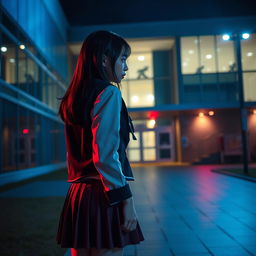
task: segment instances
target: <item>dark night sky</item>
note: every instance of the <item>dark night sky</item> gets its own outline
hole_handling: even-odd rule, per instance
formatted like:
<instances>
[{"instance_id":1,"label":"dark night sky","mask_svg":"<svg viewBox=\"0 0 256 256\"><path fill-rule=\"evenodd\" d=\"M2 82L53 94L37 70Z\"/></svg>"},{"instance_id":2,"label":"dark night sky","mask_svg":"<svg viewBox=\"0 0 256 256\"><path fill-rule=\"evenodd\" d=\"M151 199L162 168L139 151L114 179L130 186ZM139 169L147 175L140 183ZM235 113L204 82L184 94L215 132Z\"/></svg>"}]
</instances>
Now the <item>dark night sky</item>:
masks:
<instances>
[{"instance_id":1,"label":"dark night sky","mask_svg":"<svg viewBox=\"0 0 256 256\"><path fill-rule=\"evenodd\" d=\"M166 0L154 0L150 1L144 0L90 0L59 0L60 3L69 22L72 26L81 25L90 25L109 24L124 23L141 22L156 21L179 20L204 18L244 16L256 16L256 0L195 0L188 1L182 0L178 1Z\"/></svg>"}]
</instances>

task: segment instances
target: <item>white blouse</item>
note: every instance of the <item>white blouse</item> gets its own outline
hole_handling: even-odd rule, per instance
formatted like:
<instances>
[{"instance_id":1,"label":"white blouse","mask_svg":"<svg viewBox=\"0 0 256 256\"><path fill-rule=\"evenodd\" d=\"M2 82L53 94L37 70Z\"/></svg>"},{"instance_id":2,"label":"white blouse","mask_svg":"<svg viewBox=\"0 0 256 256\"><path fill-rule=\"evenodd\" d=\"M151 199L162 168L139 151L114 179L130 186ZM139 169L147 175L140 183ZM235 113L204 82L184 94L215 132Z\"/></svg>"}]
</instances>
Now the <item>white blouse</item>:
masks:
<instances>
[{"instance_id":1,"label":"white blouse","mask_svg":"<svg viewBox=\"0 0 256 256\"><path fill-rule=\"evenodd\" d=\"M92 155L94 164L99 173L101 179L105 189L107 191L125 186L127 183L126 178L123 174L121 164L119 160L119 155L118 151L120 139L119 130L120 132L120 117L122 105L122 98L120 90L116 86L112 85L113 86L107 86L97 97L94 103L94 107L91 111L92 125L91 127L93 136L92 143Z\"/></svg>"}]
</instances>

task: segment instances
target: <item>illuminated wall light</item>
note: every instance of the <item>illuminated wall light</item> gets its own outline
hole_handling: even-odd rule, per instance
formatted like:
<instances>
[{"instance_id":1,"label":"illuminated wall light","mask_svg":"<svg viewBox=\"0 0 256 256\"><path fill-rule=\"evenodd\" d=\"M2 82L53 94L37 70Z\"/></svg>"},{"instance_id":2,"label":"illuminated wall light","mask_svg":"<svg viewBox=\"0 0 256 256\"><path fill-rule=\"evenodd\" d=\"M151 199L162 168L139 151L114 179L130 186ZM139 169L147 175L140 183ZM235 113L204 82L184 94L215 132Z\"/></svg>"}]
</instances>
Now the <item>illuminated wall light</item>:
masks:
<instances>
[{"instance_id":1,"label":"illuminated wall light","mask_svg":"<svg viewBox=\"0 0 256 256\"><path fill-rule=\"evenodd\" d=\"M29 133L29 129L23 129L22 132L24 134L28 134Z\"/></svg>"},{"instance_id":2,"label":"illuminated wall light","mask_svg":"<svg viewBox=\"0 0 256 256\"><path fill-rule=\"evenodd\" d=\"M11 63L15 63L15 59L14 58L10 58L9 61Z\"/></svg>"},{"instance_id":3,"label":"illuminated wall light","mask_svg":"<svg viewBox=\"0 0 256 256\"><path fill-rule=\"evenodd\" d=\"M149 116L148 116L150 120L152 119L156 120L158 118L159 114L157 111L150 111Z\"/></svg>"},{"instance_id":4,"label":"illuminated wall light","mask_svg":"<svg viewBox=\"0 0 256 256\"><path fill-rule=\"evenodd\" d=\"M209 111L208 115L209 113L209 116L213 116L215 114L214 111Z\"/></svg>"},{"instance_id":5,"label":"illuminated wall light","mask_svg":"<svg viewBox=\"0 0 256 256\"><path fill-rule=\"evenodd\" d=\"M7 52L7 47L3 47L5 46L1 47L1 51L3 52Z\"/></svg>"},{"instance_id":6,"label":"illuminated wall light","mask_svg":"<svg viewBox=\"0 0 256 256\"><path fill-rule=\"evenodd\" d=\"M152 119L148 121L147 124L147 128L154 128L156 123L156 120L154 119Z\"/></svg>"},{"instance_id":7,"label":"illuminated wall light","mask_svg":"<svg viewBox=\"0 0 256 256\"><path fill-rule=\"evenodd\" d=\"M206 57L206 59L212 59L212 55L210 54L208 54L204 57Z\"/></svg>"},{"instance_id":8,"label":"illuminated wall light","mask_svg":"<svg viewBox=\"0 0 256 256\"><path fill-rule=\"evenodd\" d=\"M204 117L204 114L205 113L201 112L197 115L200 117Z\"/></svg>"},{"instance_id":9,"label":"illuminated wall light","mask_svg":"<svg viewBox=\"0 0 256 256\"><path fill-rule=\"evenodd\" d=\"M223 40L226 41L230 39L230 35L226 34L225 33L222 37Z\"/></svg>"},{"instance_id":10,"label":"illuminated wall light","mask_svg":"<svg viewBox=\"0 0 256 256\"><path fill-rule=\"evenodd\" d=\"M139 101L139 97L137 96L132 96L131 100L132 100L133 103L137 103Z\"/></svg>"},{"instance_id":11,"label":"illuminated wall light","mask_svg":"<svg viewBox=\"0 0 256 256\"><path fill-rule=\"evenodd\" d=\"M248 33L243 33L242 36L243 39L248 39L250 36L250 34Z\"/></svg>"},{"instance_id":12,"label":"illuminated wall light","mask_svg":"<svg viewBox=\"0 0 256 256\"><path fill-rule=\"evenodd\" d=\"M256 115L256 109L254 109L253 112L254 115Z\"/></svg>"},{"instance_id":13,"label":"illuminated wall light","mask_svg":"<svg viewBox=\"0 0 256 256\"><path fill-rule=\"evenodd\" d=\"M253 56L253 52L248 52L247 55L249 57Z\"/></svg>"},{"instance_id":14,"label":"illuminated wall light","mask_svg":"<svg viewBox=\"0 0 256 256\"><path fill-rule=\"evenodd\" d=\"M144 61L145 59L145 57L143 56L138 56L137 60L138 59L140 61Z\"/></svg>"},{"instance_id":15,"label":"illuminated wall light","mask_svg":"<svg viewBox=\"0 0 256 256\"><path fill-rule=\"evenodd\" d=\"M22 44L19 46L21 50L24 50L25 49L25 45Z\"/></svg>"}]
</instances>

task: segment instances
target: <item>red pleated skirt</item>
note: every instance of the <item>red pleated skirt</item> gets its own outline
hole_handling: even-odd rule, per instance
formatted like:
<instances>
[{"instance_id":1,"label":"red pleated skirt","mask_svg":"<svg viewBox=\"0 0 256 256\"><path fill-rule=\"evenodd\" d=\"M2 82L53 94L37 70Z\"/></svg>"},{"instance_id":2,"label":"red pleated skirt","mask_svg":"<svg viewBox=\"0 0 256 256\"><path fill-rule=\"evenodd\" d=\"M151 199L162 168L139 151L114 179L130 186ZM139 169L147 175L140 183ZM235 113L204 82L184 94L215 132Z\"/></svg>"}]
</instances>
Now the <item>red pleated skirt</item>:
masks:
<instances>
[{"instance_id":1,"label":"red pleated skirt","mask_svg":"<svg viewBox=\"0 0 256 256\"><path fill-rule=\"evenodd\" d=\"M60 217L56 239L58 244L63 248L90 248L105 249L122 248L127 245L137 244L144 240L144 238L138 221L137 226L135 230L128 232L122 231L121 226L124 222L122 203L121 202L110 207L107 202L101 181L94 179L83 181L87 183L71 183L68 191L65 200Z\"/></svg>"}]
</instances>

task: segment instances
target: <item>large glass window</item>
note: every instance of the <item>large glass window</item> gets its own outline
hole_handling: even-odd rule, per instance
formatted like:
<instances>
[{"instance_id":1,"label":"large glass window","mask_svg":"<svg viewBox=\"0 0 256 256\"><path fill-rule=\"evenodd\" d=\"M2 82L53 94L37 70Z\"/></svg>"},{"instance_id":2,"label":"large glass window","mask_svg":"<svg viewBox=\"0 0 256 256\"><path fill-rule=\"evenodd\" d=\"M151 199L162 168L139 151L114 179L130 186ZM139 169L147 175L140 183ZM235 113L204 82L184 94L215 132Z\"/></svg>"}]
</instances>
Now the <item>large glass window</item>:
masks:
<instances>
[{"instance_id":1,"label":"large glass window","mask_svg":"<svg viewBox=\"0 0 256 256\"><path fill-rule=\"evenodd\" d=\"M49 78L47 74L44 70L40 69L41 84L42 92L42 102L46 103L44 104L49 104L48 93L48 80Z\"/></svg>"},{"instance_id":2,"label":"large glass window","mask_svg":"<svg viewBox=\"0 0 256 256\"><path fill-rule=\"evenodd\" d=\"M6 26L7 31L0 29L0 77L8 83L44 102L56 111L58 104L56 97L59 93L61 96L64 92L64 88L58 83L61 81L57 72L54 72L39 53L37 49L27 37L9 21L7 17L1 13L0 17L4 26ZM50 77L49 73L44 71L42 67L43 65L47 67L49 72L52 73L55 78ZM21 43L19 46L13 38L16 37Z\"/></svg>"},{"instance_id":3,"label":"large glass window","mask_svg":"<svg viewBox=\"0 0 256 256\"><path fill-rule=\"evenodd\" d=\"M57 86L58 86L55 80L53 80L50 76L48 79L48 102L50 107L54 109L56 109L57 103L56 94L57 96L56 90L57 92Z\"/></svg>"},{"instance_id":4,"label":"large glass window","mask_svg":"<svg viewBox=\"0 0 256 256\"><path fill-rule=\"evenodd\" d=\"M241 40L241 45L242 61L242 65L243 71L256 71L256 34L250 34L250 36L249 38L245 40Z\"/></svg>"},{"instance_id":5,"label":"large glass window","mask_svg":"<svg viewBox=\"0 0 256 256\"><path fill-rule=\"evenodd\" d=\"M17 74L16 76L17 68L17 57L16 59L17 53L17 47L4 33L0 31L0 43L1 47L0 51L1 61L1 78L7 82L10 83L15 84L17 81Z\"/></svg>"},{"instance_id":6,"label":"large glass window","mask_svg":"<svg viewBox=\"0 0 256 256\"><path fill-rule=\"evenodd\" d=\"M256 72L244 72L243 75L244 93L244 100L247 101L256 101Z\"/></svg>"},{"instance_id":7,"label":"large glass window","mask_svg":"<svg viewBox=\"0 0 256 256\"><path fill-rule=\"evenodd\" d=\"M194 36L190 37L181 37L181 59L182 79L182 83L180 86L180 101L184 103L213 102L236 102L238 99L238 86L235 73L236 69L234 45L233 41L224 41L221 36Z\"/></svg>"},{"instance_id":8,"label":"large glass window","mask_svg":"<svg viewBox=\"0 0 256 256\"><path fill-rule=\"evenodd\" d=\"M129 81L122 82L123 86L122 88L127 88L123 90L123 96L126 102L129 107L141 107L154 106L154 85L153 80L145 80L139 81L141 80L134 80L136 81L132 81L128 82Z\"/></svg>"},{"instance_id":9,"label":"large glass window","mask_svg":"<svg viewBox=\"0 0 256 256\"><path fill-rule=\"evenodd\" d=\"M216 57L215 37L211 36L202 36L199 38L200 60L200 71L203 73L216 73L217 68Z\"/></svg>"},{"instance_id":10,"label":"large glass window","mask_svg":"<svg viewBox=\"0 0 256 256\"><path fill-rule=\"evenodd\" d=\"M173 67L173 39L151 40L133 41L129 42L132 49L132 53L127 62L129 69L126 77L122 83L122 95L128 107L148 107L160 104L170 104L172 96L171 93L171 89L174 84L174 75L172 71Z\"/></svg>"},{"instance_id":11,"label":"large glass window","mask_svg":"<svg viewBox=\"0 0 256 256\"><path fill-rule=\"evenodd\" d=\"M29 83L31 82L31 78L27 72L28 72L27 57L24 52L20 49L18 51L18 87L23 90L27 92L29 92Z\"/></svg>"},{"instance_id":12,"label":"large glass window","mask_svg":"<svg viewBox=\"0 0 256 256\"><path fill-rule=\"evenodd\" d=\"M248 39L239 41L241 42L242 63L243 75L244 95L244 100L249 102L256 101L256 34L250 34L250 36Z\"/></svg>"},{"instance_id":13,"label":"large glass window","mask_svg":"<svg viewBox=\"0 0 256 256\"><path fill-rule=\"evenodd\" d=\"M16 122L17 116L17 112L18 108L17 105L8 102L4 100L0 100L0 113L2 118L2 122L0 123L0 127L2 142L0 146L2 148L0 149L1 157L2 161L1 172L5 172L15 170L17 166L16 167L17 163L15 158L17 155L16 151L17 153L18 140L16 139L18 131L17 120Z\"/></svg>"},{"instance_id":14,"label":"large glass window","mask_svg":"<svg viewBox=\"0 0 256 256\"><path fill-rule=\"evenodd\" d=\"M181 47L182 69L182 73L185 74L216 73L217 72L230 72L235 71L235 67L234 42L230 40L224 41L220 35L218 36L207 36L189 37L185 37L181 38Z\"/></svg>"},{"instance_id":15,"label":"large glass window","mask_svg":"<svg viewBox=\"0 0 256 256\"><path fill-rule=\"evenodd\" d=\"M129 68L126 79L122 83L122 93L127 105L130 107L142 107L153 106L155 105L154 98L154 90L153 73L152 52L142 52L140 53L134 53L128 58L127 63Z\"/></svg>"},{"instance_id":16,"label":"large glass window","mask_svg":"<svg viewBox=\"0 0 256 256\"><path fill-rule=\"evenodd\" d=\"M39 68L36 64L32 59L28 58L27 61L27 69L26 78L26 82L28 86L28 93L41 100L39 91L41 90L40 84L39 81Z\"/></svg>"},{"instance_id":17,"label":"large glass window","mask_svg":"<svg viewBox=\"0 0 256 256\"><path fill-rule=\"evenodd\" d=\"M199 41L197 37L185 37L181 39L181 46L182 52L181 50L182 64L182 73L185 74L193 74L198 72L199 70L200 65L199 64L199 49L198 44L199 46Z\"/></svg>"},{"instance_id":18,"label":"large glass window","mask_svg":"<svg viewBox=\"0 0 256 256\"><path fill-rule=\"evenodd\" d=\"M234 46L234 42L231 40L223 40L222 36L218 35L220 36L216 36L217 48L216 47L217 55L217 70L219 73L224 72L232 72L236 71L236 66Z\"/></svg>"},{"instance_id":19,"label":"large glass window","mask_svg":"<svg viewBox=\"0 0 256 256\"><path fill-rule=\"evenodd\" d=\"M127 73L127 78L132 79L136 79L136 80L153 78L153 66L152 53L150 52L142 52L140 53L132 53L128 60L129 71Z\"/></svg>"}]
</instances>

